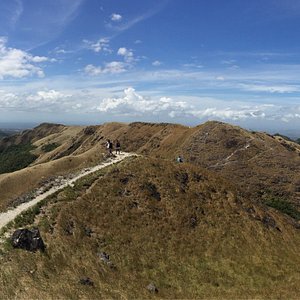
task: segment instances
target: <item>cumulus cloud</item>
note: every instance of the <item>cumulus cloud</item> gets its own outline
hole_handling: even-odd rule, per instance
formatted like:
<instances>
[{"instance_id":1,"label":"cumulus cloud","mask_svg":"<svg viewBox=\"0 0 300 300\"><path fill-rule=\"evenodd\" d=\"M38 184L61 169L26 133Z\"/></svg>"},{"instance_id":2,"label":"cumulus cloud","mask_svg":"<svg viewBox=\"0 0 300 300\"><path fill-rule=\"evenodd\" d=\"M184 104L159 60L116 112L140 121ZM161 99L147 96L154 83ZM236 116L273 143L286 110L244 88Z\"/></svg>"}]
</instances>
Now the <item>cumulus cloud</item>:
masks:
<instances>
[{"instance_id":1,"label":"cumulus cloud","mask_svg":"<svg viewBox=\"0 0 300 300\"><path fill-rule=\"evenodd\" d=\"M68 98L72 96L71 94L65 94L55 90L47 90L45 91L39 91L34 94L30 95L26 97L26 100L33 102L52 103L56 103L63 99Z\"/></svg>"},{"instance_id":2,"label":"cumulus cloud","mask_svg":"<svg viewBox=\"0 0 300 300\"><path fill-rule=\"evenodd\" d=\"M124 60L129 63L134 61L134 59L132 50L130 50L124 47L120 47L122 48L119 48L117 54L124 57Z\"/></svg>"},{"instance_id":3,"label":"cumulus cloud","mask_svg":"<svg viewBox=\"0 0 300 300\"><path fill-rule=\"evenodd\" d=\"M52 61L48 58L43 56L33 56L29 53L20 49L12 48L6 46L8 40L4 37L0 37L0 79L7 77L21 78L36 75L39 77L44 77L44 73L41 67L36 64L43 62Z\"/></svg>"},{"instance_id":4,"label":"cumulus cloud","mask_svg":"<svg viewBox=\"0 0 300 300\"><path fill-rule=\"evenodd\" d=\"M145 113L153 115L160 113L165 113L172 117L183 115L185 114L185 110L189 107L187 103L182 101L176 101L172 99L167 97L163 97L158 99L148 99L137 93L134 88L130 87L124 90L124 96L117 98L107 98L103 100L97 108L98 111L103 112L107 112L115 114L124 115L130 115L134 116L141 115L145 114Z\"/></svg>"},{"instance_id":5,"label":"cumulus cloud","mask_svg":"<svg viewBox=\"0 0 300 300\"><path fill-rule=\"evenodd\" d=\"M103 68L103 73L105 73L116 74L121 73L126 71L126 66L123 62L115 61L111 61L113 62L106 63L104 69Z\"/></svg>"},{"instance_id":6,"label":"cumulus cloud","mask_svg":"<svg viewBox=\"0 0 300 300\"><path fill-rule=\"evenodd\" d=\"M111 15L111 20L114 21L121 21L122 20L122 16L120 14L114 13Z\"/></svg>"},{"instance_id":7,"label":"cumulus cloud","mask_svg":"<svg viewBox=\"0 0 300 300\"><path fill-rule=\"evenodd\" d=\"M72 95L71 94L54 90L41 90L33 93L15 93L0 91L0 109L5 109L9 110L11 109L21 111L45 111L49 112L66 111L73 105Z\"/></svg>"},{"instance_id":8,"label":"cumulus cloud","mask_svg":"<svg viewBox=\"0 0 300 300\"><path fill-rule=\"evenodd\" d=\"M152 65L155 66L160 66L162 63L160 61L156 60L152 62Z\"/></svg>"},{"instance_id":9,"label":"cumulus cloud","mask_svg":"<svg viewBox=\"0 0 300 300\"><path fill-rule=\"evenodd\" d=\"M126 64L122 62L116 61L111 61L113 62L106 63L104 67L99 66L95 66L91 64L87 65L84 69L85 73L92 76L96 76L102 74L118 74L126 71Z\"/></svg>"},{"instance_id":10,"label":"cumulus cloud","mask_svg":"<svg viewBox=\"0 0 300 300\"><path fill-rule=\"evenodd\" d=\"M162 97L154 99L145 97L136 92L134 88L131 87L124 90L124 96L115 98L105 98L96 108L98 111L108 113L111 115L133 116L156 115L160 115L168 116L172 118L191 117L201 120L222 120L229 121L262 120L275 120L289 122L296 119L300 119L300 107L283 107L278 105L268 104L259 104L247 105L234 103L233 106L224 107L225 102L219 100L215 100L216 107L208 106L210 105L204 102L208 99L203 99L203 104L200 97L197 102L192 105L188 98L186 101L179 100L168 97ZM215 102L212 98L210 101Z\"/></svg>"},{"instance_id":11,"label":"cumulus cloud","mask_svg":"<svg viewBox=\"0 0 300 300\"><path fill-rule=\"evenodd\" d=\"M97 53L101 52L99 51L111 52L110 48L109 47L109 39L107 38L102 38L100 39L95 41L83 40L84 46L84 47Z\"/></svg>"},{"instance_id":12,"label":"cumulus cloud","mask_svg":"<svg viewBox=\"0 0 300 300\"><path fill-rule=\"evenodd\" d=\"M207 108L202 110L194 111L191 112L194 116L201 119L204 118L213 118L225 120L242 120L250 118L265 118L266 114L263 109L258 107L254 107L234 109L233 109L229 107L224 109L211 108Z\"/></svg>"}]
</instances>

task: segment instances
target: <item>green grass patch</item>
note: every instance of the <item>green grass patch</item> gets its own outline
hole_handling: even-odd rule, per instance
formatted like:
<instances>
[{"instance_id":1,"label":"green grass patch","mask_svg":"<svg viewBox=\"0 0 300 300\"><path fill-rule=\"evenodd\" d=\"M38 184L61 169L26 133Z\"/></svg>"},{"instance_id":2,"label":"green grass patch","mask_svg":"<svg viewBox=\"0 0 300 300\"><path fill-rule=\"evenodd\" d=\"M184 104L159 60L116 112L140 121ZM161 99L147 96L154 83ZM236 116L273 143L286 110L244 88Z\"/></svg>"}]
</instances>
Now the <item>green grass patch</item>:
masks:
<instances>
[{"instance_id":1,"label":"green grass patch","mask_svg":"<svg viewBox=\"0 0 300 300\"><path fill-rule=\"evenodd\" d=\"M41 149L42 149L42 151L46 152L50 152L54 150L55 149L61 145L57 143L51 143L49 144L43 145Z\"/></svg>"},{"instance_id":2,"label":"green grass patch","mask_svg":"<svg viewBox=\"0 0 300 300\"><path fill-rule=\"evenodd\" d=\"M21 144L19 145L12 145L4 149L0 150L0 174L4 173L13 172L24 168L31 164L32 162L36 160L37 156L31 153L30 151L36 148L34 146L30 144Z\"/></svg>"},{"instance_id":3,"label":"green grass patch","mask_svg":"<svg viewBox=\"0 0 300 300\"><path fill-rule=\"evenodd\" d=\"M298 221L299 219L300 221L300 213L290 202L285 199L273 196L269 196L264 202L267 206L271 207L279 211L288 215Z\"/></svg>"}]
</instances>

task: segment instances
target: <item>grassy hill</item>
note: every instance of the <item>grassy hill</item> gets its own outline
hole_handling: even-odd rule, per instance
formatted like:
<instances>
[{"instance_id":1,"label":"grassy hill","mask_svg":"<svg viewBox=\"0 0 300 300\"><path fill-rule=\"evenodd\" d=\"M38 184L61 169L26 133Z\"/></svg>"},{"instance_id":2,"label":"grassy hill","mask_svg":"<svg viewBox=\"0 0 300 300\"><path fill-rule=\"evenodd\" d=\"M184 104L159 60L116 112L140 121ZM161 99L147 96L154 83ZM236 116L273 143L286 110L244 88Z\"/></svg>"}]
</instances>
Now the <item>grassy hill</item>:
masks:
<instances>
[{"instance_id":1,"label":"grassy hill","mask_svg":"<svg viewBox=\"0 0 300 300\"><path fill-rule=\"evenodd\" d=\"M57 124L43 124L33 129L0 142L0 149L14 145L24 145L29 142L35 149L29 152L37 158L29 166L45 166L44 170L48 170L43 176L48 177L53 175L48 165L59 165L60 160L66 161L70 158L72 162L69 168L67 163L62 164L67 172L78 168L92 165L103 158L105 140L109 138L113 140L119 139L124 150L173 161L179 155L183 155L184 161L204 167L217 173L226 178L241 188L245 196L254 200L267 202L271 198L287 202L300 212L300 183L298 175L300 171L300 147L297 143L286 140L279 136L271 136L265 133L255 132L250 132L239 127L220 122L210 122L191 128L181 125L161 123L156 124L137 122L132 124L114 123L108 123L97 126L65 126ZM24 172L8 175L12 178L23 176ZM4 176L0 176L0 190L6 180ZM30 182L30 189L39 182ZM3 202L8 202L6 195L3 195ZM22 192L26 192L25 186ZM18 190L16 194L22 191Z\"/></svg>"},{"instance_id":2,"label":"grassy hill","mask_svg":"<svg viewBox=\"0 0 300 300\"><path fill-rule=\"evenodd\" d=\"M46 253L32 253L11 249L1 256L0 277L4 284L0 291L1 298L58 298L62 299L79 298L89 299L102 298L224 298L296 298L300 295L298 266L300 262L298 251L300 244L299 230L295 228L287 217L242 197L237 189L227 181L204 169L190 164L177 164L159 159L141 157L128 160L82 180L73 189L68 189L50 198L29 223L39 227L46 244ZM151 294L146 287L152 282L158 289L158 293ZM79 281L88 277L94 285L83 285ZM103 252L110 256L108 261L100 260ZM18 224L24 225L21 217Z\"/></svg>"},{"instance_id":3,"label":"grassy hill","mask_svg":"<svg viewBox=\"0 0 300 300\"><path fill-rule=\"evenodd\" d=\"M79 169L94 165L105 159L105 139L121 140L122 150L135 152L141 155L82 179L74 188L67 188L16 220L14 227L38 226L46 244L46 253L29 253L22 250L11 249L7 242L0 257L0 281L4 283L0 293L0 298L126 298L298 298L300 294L299 284L300 274L297 267L300 262L298 253L300 244L299 226L300 212L300 146L279 136L272 136L265 133L247 131L242 128L219 122L209 122L192 128L174 124L156 124L136 122L131 124L109 123L97 126L65 126L57 124L43 124L32 130L0 140L1 153L31 145L27 152L36 158L28 166L16 171L0 175L0 212L10 206L14 198L39 186L43 180L53 176L75 172ZM146 288L152 282L157 288L159 293L150 293ZM174 159L181 154L185 163L177 164Z\"/></svg>"}]
</instances>

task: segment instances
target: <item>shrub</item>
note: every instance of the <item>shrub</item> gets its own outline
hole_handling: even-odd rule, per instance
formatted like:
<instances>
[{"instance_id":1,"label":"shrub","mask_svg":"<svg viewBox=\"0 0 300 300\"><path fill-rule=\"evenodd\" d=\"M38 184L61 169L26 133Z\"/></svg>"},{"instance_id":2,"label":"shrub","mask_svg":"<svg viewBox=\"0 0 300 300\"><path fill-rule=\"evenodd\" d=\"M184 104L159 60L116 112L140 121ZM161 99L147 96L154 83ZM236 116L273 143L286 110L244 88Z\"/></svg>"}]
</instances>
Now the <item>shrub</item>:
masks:
<instances>
[{"instance_id":1,"label":"shrub","mask_svg":"<svg viewBox=\"0 0 300 300\"><path fill-rule=\"evenodd\" d=\"M289 202L287 200L276 197L270 197L270 198L265 200L265 204L277 210L290 216L296 220L300 220L300 212Z\"/></svg>"},{"instance_id":2,"label":"shrub","mask_svg":"<svg viewBox=\"0 0 300 300\"><path fill-rule=\"evenodd\" d=\"M3 173L13 172L14 171L19 170L26 167L31 164L35 159L36 161L37 156L31 153L30 151L34 149L36 147L31 144L21 144L19 145L12 145L2 150L0 150L0 174Z\"/></svg>"},{"instance_id":3,"label":"shrub","mask_svg":"<svg viewBox=\"0 0 300 300\"><path fill-rule=\"evenodd\" d=\"M42 149L42 151L46 152L50 152L54 150L55 149L60 146L58 143L53 143L49 144L43 145L41 149Z\"/></svg>"}]
</instances>

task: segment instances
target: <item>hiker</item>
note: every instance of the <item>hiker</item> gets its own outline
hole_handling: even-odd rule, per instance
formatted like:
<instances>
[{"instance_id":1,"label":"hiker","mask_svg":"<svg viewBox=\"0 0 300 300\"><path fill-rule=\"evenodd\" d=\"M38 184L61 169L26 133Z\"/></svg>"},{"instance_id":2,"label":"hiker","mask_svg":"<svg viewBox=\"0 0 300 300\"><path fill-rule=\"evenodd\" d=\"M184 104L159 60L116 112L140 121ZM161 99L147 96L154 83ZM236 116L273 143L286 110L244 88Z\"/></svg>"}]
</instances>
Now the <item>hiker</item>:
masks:
<instances>
[{"instance_id":1,"label":"hiker","mask_svg":"<svg viewBox=\"0 0 300 300\"><path fill-rule=\"evenodd\" d=\"M113 145L112 143L108 138L106 144L106 148L107 150L109 155L112 155L112 151Z\"/></svg>"},{"instance_id":2,"label":"hiker","mask_svg":"<svg viewBox=\"0 0 300 300\"><path fill-rule=\"evenodd\" d=\"M115 148L116 150L116 154L120 154L120 148L121 148L119 140L116 140Z\"/></svg>"},{"instance_id":3,"label":"hiker","mask_svg":"<svg viewBox=\"0 0 300 300\"><path fill-rule=\"evenodd\" d=\"M179 163L183 163L183 160L181 156L179 155L177 158L177 162Z\"/></svg>"}]
</instances>

